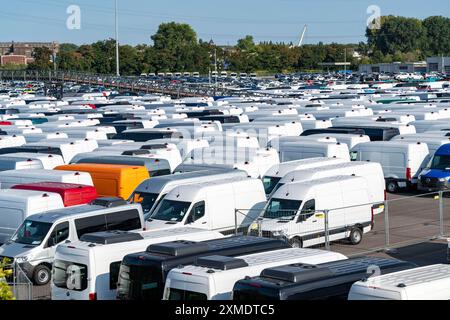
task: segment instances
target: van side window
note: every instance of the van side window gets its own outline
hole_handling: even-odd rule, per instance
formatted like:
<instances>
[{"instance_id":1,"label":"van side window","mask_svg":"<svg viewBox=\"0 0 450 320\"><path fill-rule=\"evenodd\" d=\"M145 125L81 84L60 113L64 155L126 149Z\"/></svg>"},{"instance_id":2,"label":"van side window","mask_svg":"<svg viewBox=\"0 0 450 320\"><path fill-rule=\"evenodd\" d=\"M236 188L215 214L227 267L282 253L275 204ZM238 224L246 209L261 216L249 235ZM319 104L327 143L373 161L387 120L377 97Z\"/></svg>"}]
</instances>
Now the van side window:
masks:
<instances>
[{"instance_id":1,"label":"van side window","mask_svg":"<svg viewBox=\"0 0 450 320\"><path fill-rule=\"evenodd\" d=\"M350 160L352 161L356 161L358 158L358 152L356 151L351 151L350 154Z\"/></svg>"},{"instance_id":2,"label":"van side window","mask_svg":"<svg viewBox=\"0 0 450 320\"><path fill-rule=\"evenodd\" d=\"M69 222L63 222L59 224L52 230L52 231L48 240L46 248L47 247L51 247L65 240L69 237Z\"/></svg>"},{"instance_id":3,"label":"van side window","mask_svg":"<svg viewBox=\"0 0 450 320\"><path fill-rule=\"evenodd\" d=\"M110 264L109 273L109 286L110 290L114 290L117 289L117 285L118 281L120 267L121 265L121 261L116 261L118 262L113 262Z\"/></svg>"},{"instance_id":4,"label":"van side window","mask_svg":"<svg viewBox=\"0 0 450 320\"><path fill-rule=\"evenodd\" d=\"M117 230L126 231L138 229L142 228L139 211L135 209L120 211L106 214L106 218L107 230Z\"/></svg>"},{"instance_id":5,"label":"van side window","mask_svg":"<svg viewBox=\"0 0 450 320\"><path fill-rule=\"evenodd\" d=\"M187 223L192 223L201 218L205 215L205 202L203 201L196 203L193 207L188 218Z\"/></svg>"},{"instance_id":6,"label":"van side window","mask_svg":"<svg viewBox=\"0 0 450 320\"><path fill-rule=\"evenodd\" d=\"M308 200L304 205L300 213L300 215L297 222L301 222L305 221L313 215L315 214L315 201L313 198L312 200Z\"/></svg>"},{"instance_id":7,"label":"van side window","mask_svg":"<svg viewBox=\"0 0 450 320\"><path fill-rule=\"evenodd\" d=\"M84 218L80 218L75 220L75 224L78 238L87 233L91 233L96 232L105 231L107 230L106 225L106 218L104 214L100 215L98 215Z\"/></svg>"}]
</instances>

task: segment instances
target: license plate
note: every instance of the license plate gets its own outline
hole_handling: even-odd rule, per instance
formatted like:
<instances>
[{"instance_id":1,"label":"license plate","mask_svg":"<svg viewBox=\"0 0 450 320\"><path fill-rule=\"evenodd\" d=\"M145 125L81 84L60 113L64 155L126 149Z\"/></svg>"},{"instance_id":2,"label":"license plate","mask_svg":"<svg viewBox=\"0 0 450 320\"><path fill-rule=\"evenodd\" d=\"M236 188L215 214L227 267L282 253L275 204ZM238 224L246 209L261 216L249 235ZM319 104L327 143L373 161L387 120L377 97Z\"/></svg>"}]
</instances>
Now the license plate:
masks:
<instances>
[{"instance_id":1,"label":"license plate","mask_svg":"<svg viewBox=\"0 0 450 320\"><path fill-rule=\"evenodd\" d=\"M406 182L398 182L398 186L401 187L406 187L407 183L406 185Z\"/></svg>"}]
</instances>

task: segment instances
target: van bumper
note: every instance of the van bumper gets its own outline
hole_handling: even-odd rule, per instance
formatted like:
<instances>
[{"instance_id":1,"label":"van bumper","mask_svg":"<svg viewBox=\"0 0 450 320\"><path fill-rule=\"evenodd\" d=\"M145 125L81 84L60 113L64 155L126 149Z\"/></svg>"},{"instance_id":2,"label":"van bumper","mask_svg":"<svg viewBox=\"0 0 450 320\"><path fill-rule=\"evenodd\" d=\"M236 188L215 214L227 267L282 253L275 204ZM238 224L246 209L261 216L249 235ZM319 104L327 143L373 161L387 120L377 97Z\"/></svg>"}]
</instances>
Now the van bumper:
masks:
<instances>
[{"instance_id":1,"label":"van bumper","mask_svg":"<svg viewBox=\"0 0 450 320\"><path fill-rule=\"evenodd\" d=\"M448 180L442 181L438 178L430 177L421 177L418 181L418 190L427 192L431 192L448 190L450 187Z\"/></svg>"}]
</instances>

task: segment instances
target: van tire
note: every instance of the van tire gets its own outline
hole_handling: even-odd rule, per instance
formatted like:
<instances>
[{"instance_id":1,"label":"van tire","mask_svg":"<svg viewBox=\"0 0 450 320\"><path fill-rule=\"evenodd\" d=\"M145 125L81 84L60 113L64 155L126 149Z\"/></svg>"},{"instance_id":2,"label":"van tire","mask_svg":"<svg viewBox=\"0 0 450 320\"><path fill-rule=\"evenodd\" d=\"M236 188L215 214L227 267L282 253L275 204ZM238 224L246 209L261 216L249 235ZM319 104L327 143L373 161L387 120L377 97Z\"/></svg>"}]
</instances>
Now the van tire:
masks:
<instances>
[{"instance_id":1,"label":"van tire","mask_svg":"<svg viewBox=\"0 0 450 320\"><path fill-rule=\"evenodd\" d=\"M387 180L386 187L387 191L391 193L397 193L399 188L397 182L394 180L389 180L388 182Z\"/></svg>"},{"instance_id":2,"label":"van tire","mask_svg":"<svg viewBox=\"0 0 450 320\"><path fill-rule=\"evenodd\" d=\"M50 281L51 277L51 272L50 268L45 265L38 265L35 269L33 273L33 281L35 284L40 286L45 285Z\"/></svg>"},{"instance_id":3,"label":"van tire","mask_svg":"<svg viewBox=\"0 0 450 320\"><path fill-rule=\"evenodd\" d=\"M362 241L363 233L361 229L357 227L355 227L351 229L350 234L348 239L352 245L357 245Z\"/></svg>"},{"instance_id":4,"label":"van tire","mask_svg":"<svg viewBox=\"0 0 450 320\"><path fill-rule=\"evenodd\" d=\"M303 247L303 243L301 239L299 237L295 237L289 240L289 244L294 248L301 248Z\"/></svg>"}]
</instances>

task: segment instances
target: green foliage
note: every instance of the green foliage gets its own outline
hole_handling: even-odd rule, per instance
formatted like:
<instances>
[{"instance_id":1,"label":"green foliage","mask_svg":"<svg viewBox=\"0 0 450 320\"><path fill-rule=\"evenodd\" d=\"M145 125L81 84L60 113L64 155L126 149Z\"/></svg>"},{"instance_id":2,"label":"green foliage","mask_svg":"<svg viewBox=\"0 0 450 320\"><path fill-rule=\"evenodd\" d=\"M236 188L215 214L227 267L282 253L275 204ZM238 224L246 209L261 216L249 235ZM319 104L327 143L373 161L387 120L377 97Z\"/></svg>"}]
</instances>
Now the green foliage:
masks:
<instances>
[{"instance_id":1,"label":"green foliage","mask_svg":"<svg viewBox=\"0 0 450 320\"><path fill-rule=\"evenodd\" d=\"M53 66L53 62L52 64L51 59L53 53L52 50L46 47L37 47L39 48L35 48L32 55L34 59L33 63L29 64L28 68L32 70L49 70L54 67Z\"/></svg>"},{"instance_id":2,"label":"green foliage","mask_svg":"<svg viewBox=\"0 0 450 320\"><path fill-rule=\"evenodd\" d=\"M7 265L7 261L8 260L4 259L0 262L0 300L13 300L15 299L11 290L6 281L6 277L10 276L12 272L12 270L8 269L5 270L5 266Z\"/></svg>"},{"instance_id":3,"label":"green foliage","mask_svg":"<svg viewBox=\"0 0 450 320\"><path fill-rule=\"evenodd\" d=\"M428 39L426 51L431 55L441 55L439 54L450 55L450 18L439 16L433 16L427 18L423 21L423 25L426 30Z\"/></svg>"}]
</instances>

